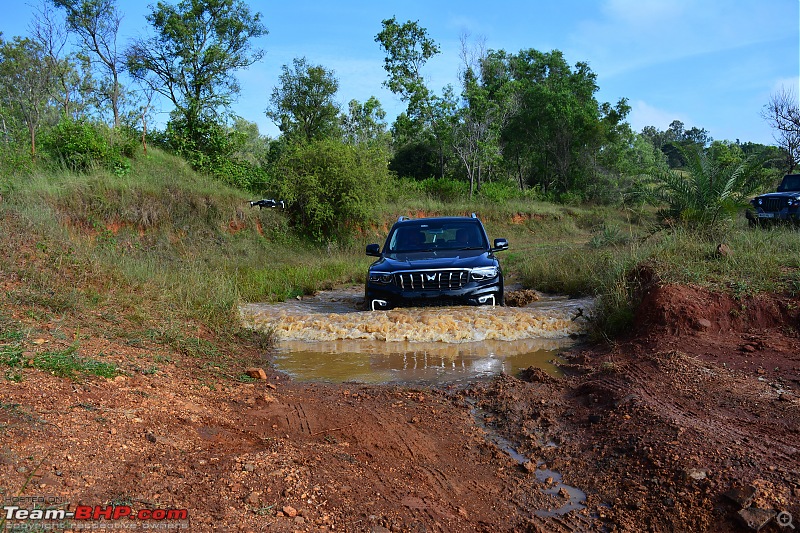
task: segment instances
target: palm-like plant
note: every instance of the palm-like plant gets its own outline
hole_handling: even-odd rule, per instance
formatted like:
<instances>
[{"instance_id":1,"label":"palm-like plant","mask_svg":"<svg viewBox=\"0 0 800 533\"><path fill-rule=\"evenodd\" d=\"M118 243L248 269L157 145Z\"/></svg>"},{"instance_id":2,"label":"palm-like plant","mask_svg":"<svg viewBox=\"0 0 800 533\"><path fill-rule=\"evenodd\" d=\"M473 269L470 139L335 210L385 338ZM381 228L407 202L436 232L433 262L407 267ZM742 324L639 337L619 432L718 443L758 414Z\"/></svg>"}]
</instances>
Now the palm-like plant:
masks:
<instances>
[{"instance_id":1,"label":"palm-like plant","mask_svg":"<svg viewBox=\"0 0 800 533\"><path fill-rule=\"evenodd\" d=\"M658 175L654 195L658 202L667 206L662 212L665 216L693 225L713 225L718 221L730 218L747 205L748 199L764 186L765 177L761 169L764 161L762 157L749 157L738 163L730 164L721 164L714 161L699 147L687 148L682 146L680 150L687 162L686 170L682 171L669 170Z\"/></svg>"}]
</instances>

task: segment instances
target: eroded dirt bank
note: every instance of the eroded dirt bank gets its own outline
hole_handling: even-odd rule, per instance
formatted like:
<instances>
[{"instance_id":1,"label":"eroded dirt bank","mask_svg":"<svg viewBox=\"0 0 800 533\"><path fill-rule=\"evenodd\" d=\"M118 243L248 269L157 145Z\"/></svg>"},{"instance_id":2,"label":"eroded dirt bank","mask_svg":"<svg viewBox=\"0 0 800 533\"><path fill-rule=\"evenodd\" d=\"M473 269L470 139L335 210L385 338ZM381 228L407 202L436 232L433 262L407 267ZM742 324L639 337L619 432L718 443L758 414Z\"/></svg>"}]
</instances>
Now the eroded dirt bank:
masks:
<instances>
[{"instance_id":1,"label":"eroded dirt bank","mask_svg":"<svg viewBox=\"0 0 800 533\"><path fill-rule=\"evenodd\" d=\"M734 299L710 294L694 287L658 287L645 297L635 334L613 346L572 352L569 377L556 379L535 371L460 388L437 390L390 386L299 384L272 373L257 383L239 383L210 370L206 361L175 353L161 354L156 372L151 362L159 347L94 338L81 346L119 362L127 376L74 382L27 368L20 383L5 380L0 387L0 494L6 503L16 495L46 496L65 505L129 505L137 509L188 509L188 531L631 531L747 531L737 514L742 505L800 516L800 399L800 325L797 298ZM547 512L562 507L569 494L544 494L557 480L538 481L540 467L562 474L564 483L586 492L586 508L561 515ZM63 322L39 326L40 344L28 346L26 354L66 344L89 325ZM753 498L724 496L736 485ZM514 450L511 455L487 435L500 438ZM243 357L255 357L255 347L245 347ZM763 530L781 531L773 519Z\"/></svg>"},{"instance_id":2,"label":"eroded dirt bank","mask_svg":"<svg viewBox=\"0 0 800 533\"><path fill-rule=\"evenodd\" d=\"M484 407L498 413L496 422L505 434L517 437L521 450L544 459L569 482L587 491L593 528L612 530L694 531L747 531L765 522L767 530L781 530L776 521L766 520L784 510L797 517L800 512L800 407L797 393L800 382L800 343L797 299L773 298L735 299L684 286L659 287L645 296L634 335L612 347L572 353L574 377L556 381L535 372L529 379L532 383L510 378L501 379L477 393ZM542 436L559 444L557 448L541 447ZM563 520L565 530L579 527L572 518ZM553 523L537 524L543 530L554 530ZM753 527L745 526L744 519L753 519Z\"/></svg>"}]
</instances>

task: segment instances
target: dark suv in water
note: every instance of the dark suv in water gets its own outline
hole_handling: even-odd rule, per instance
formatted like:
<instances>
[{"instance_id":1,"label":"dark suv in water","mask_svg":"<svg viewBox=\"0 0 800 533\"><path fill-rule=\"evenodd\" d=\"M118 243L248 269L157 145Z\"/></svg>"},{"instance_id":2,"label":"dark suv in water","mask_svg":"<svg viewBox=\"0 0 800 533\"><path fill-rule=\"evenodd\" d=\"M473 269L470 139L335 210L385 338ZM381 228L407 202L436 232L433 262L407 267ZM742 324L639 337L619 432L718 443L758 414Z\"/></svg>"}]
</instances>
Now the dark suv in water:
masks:
<instances>
[{"instance_id":1,"label":"dark suv in water","mask_svg":"<svg viewBox=\"0 0 800 533\"><path fill-rule=\"evenodd\" d=\"M380 258L369 267L365 290L365 299L368 310L389 309L396 306L438 304L504 305L503 274L495 253L508 248L507 239L495 239L492 247L481 221L474 214L470 217L439 217L412 219L401 217L390 230L382 251L377 243L366 246L366 255Z\"/></svg>"},{"instance_id":2,"label":"dark suv in water","mask_svg":"<svg viewBox=\"0 0 800 533\"><path fill-rule=\"evenodd\" d=\"M749 202L756 212L746 210L746 216L752 225L767 221L789 221L800 224L800 174L789 174L784 177L776 192L768 193L756 197Z\"/></svg>"}]
</instances>

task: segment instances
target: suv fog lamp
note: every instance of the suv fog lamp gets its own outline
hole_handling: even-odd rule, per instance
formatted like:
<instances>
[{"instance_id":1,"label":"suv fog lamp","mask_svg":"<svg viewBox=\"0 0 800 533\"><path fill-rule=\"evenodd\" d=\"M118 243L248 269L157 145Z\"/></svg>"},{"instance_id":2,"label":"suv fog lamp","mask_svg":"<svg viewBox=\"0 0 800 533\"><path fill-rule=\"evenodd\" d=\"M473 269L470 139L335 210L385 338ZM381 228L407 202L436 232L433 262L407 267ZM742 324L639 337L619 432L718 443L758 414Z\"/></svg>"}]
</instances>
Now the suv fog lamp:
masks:
<instances>
[{"instance_id":1,"label":"suv fog lamp","mask_svg":"<svg viewBox=\"0 0 800 533\"><path fill-rule=\"evenodd\" d=\"M478 281L488 279L492 279L498 275L498 271L497 267L491 266L493 267L486 267L476 268L471 271L471 275L472 279Z\"/></svg>"}]
</instances>

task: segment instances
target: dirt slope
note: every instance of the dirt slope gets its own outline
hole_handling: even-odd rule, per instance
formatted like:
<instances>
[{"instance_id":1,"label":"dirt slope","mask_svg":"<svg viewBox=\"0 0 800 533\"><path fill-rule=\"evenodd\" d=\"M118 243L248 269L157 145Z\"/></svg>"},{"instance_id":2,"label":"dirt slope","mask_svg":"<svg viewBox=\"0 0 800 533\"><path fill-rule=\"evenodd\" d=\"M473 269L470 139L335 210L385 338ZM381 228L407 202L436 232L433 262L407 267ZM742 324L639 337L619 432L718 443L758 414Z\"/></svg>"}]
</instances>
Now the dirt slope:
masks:
<instances>
[{"instance_id":1,"label":"dirt slope","mask_svg":"<svg viewBox=\"0 0 800 533\"><path fill-rule=\"evenodd\" d=\"M746 528L737 514L742 505L723 495L736 485L754 494L749 506L800 515L800 399L799 299L778 297L739 301L686 286L656 287L645 296L635 334L613 346L578 350L570 355L569 378L554 379L533 370L520 378L507 376L464 389L431 390L385 386L298 384L271 373L257 383L242 383L211 372L205 362L146 343L133 345L98 335L80 345L83 351L105 354L125 369L126 376L71 381L28 367L20 382L0 382L0 495L9 506L19 495L45 497L55 506L125 504L135 509L187 509L188 521L157 524L190 531L632 531L728 531ZM104 330L103 317L62 318L50 324L36 323L20 308L13 317L36 328L36 339L26 340L26 354L65 345L80 332ZM562 474L565 483L586 493L586 508L564 514L552 513L570 500L566 491L544 494L558 480L538 478L543 468ZM242 361L259 357L255 347L242 346ZM141 530L155 522L124 521ZM162 355L154 372L154 353ZM781 531L773 520L766 529ZM26 524L12 519L5 527Z\"/></svg>"}]
</instances>

